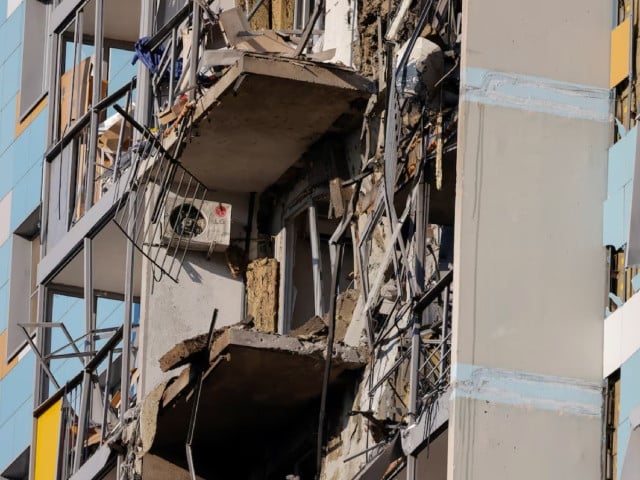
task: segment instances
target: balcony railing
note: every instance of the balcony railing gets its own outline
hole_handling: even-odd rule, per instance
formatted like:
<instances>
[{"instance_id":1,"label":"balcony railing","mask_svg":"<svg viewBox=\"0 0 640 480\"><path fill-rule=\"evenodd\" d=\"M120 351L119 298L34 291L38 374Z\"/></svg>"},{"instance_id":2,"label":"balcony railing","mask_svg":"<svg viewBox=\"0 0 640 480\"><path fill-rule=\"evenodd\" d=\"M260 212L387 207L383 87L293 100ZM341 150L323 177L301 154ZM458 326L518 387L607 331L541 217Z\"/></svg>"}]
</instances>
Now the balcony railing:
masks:
<instances>
[{"instance_id":1,"label":"balcony railing","mask_svg":"<svg viewBox=\"0 0 640 480\"><path fill-rule=\"evenodd\" d=\"M88 335L72 340L64 325L48 323L37 325L42 328L62 328L70 342L52 354L45 355L40 353L34 343L30 341L40 363L53 385L59 388L34 411L36 419L60 401L61 405L59 436L58 440L49 438L47 445L36 445L36 448L53 449L57 451L58 478L69 479L103 443L119 424L122 412L120 407L122 392L120 378L120 373L117 369L119 356L123 354L121 347L124 328L96 330L91 333L91 338L97 338L109 332L110 336L98 351L80 351L75 345ZM48 366L52 360L72 357L83 359L84 367L76 375L63 385L59 386ZM71 348L72 352L60 353ZM131 396L131 390L126 394Z\"/></svg>"}]
</instances>

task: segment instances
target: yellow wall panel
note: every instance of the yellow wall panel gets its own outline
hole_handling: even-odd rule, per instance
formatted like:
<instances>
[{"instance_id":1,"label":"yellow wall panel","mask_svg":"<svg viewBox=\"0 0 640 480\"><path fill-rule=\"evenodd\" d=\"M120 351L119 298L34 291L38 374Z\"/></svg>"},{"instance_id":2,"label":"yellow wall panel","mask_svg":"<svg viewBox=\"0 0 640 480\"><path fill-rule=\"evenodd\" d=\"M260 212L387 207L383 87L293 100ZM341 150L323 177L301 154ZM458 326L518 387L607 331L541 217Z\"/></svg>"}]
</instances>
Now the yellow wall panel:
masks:
<instances>
[{"instance_id":1,"label":"yellow wall panel","mask_svg":"<svg viewBox=\"0 0 640 480\"><path fill-rule=\"evenodd\" d=\"M13 369L18 362L18 356L14 357L11 362L7 363L6 361L7 355L7 330L4 330L0 335L0 380L4 378L9 372L12 368Z\"/></svg>"},{"instance_id":2,"label":"yellow wall panel","mask_svg":"<svg viewBox=\"0 0 640 480\"><path fill-rule=\"evenodd\" d=\"M627 18L611 32L611 54L610 77L610 88L614 87L629 76L630 35L631 21Z\"/></svg>"},{"instance_id":3,"label":"yellow wall panel","mask_svg":"<svg viewBox=\"0 0 640 480\"><path fill-rule=\"evenodd\" d=\"M35 465L34 480L56 480L58 457L58 452L62 406L62 399L60 399L46 410L41 416L37 418L36 432Z\"/></svg>"}]
</instances>

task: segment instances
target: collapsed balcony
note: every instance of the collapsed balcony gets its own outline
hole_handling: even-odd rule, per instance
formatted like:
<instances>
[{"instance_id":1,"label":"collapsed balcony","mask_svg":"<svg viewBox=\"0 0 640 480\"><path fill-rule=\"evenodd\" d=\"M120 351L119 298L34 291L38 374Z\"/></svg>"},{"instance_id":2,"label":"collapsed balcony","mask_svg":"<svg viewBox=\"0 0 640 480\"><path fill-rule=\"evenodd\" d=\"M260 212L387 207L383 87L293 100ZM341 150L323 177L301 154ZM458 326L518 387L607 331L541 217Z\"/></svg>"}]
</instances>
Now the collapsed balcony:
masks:
<instances>
[{"instance_id":1,"label":"collapsed balcony","mask_svg":"<svg viewBox=\"0 0 640 480\"><path fill-rule=\"evenodd\" d=\"M305 456L315 445L308 432L317 419L317 404L322 390L325 359L325 343L321 336L312 341L290 336L282 336L260 332L241 325L214 332L213 339L207 346L207 335L178 344L159 361L167 370L190 361L178 377L163 386L156 420L153 408L150 419L143 406L141 421L150 432L154 432L153 442L143 446L145 450L188 470L185 442L193 446L193 464L197 473L205 478L248 478L252 468L257 473L261 462L241 462L244 455L251 450L251 458L264 457L263 474L268 478L284 478L276 474ZM355 373L365 365L366 359L363 351L337 344L333 354L329 387L335 390L353 381ZM295 437L297 441L291 442L287 435Z\"/></svg>"}]
</instances>

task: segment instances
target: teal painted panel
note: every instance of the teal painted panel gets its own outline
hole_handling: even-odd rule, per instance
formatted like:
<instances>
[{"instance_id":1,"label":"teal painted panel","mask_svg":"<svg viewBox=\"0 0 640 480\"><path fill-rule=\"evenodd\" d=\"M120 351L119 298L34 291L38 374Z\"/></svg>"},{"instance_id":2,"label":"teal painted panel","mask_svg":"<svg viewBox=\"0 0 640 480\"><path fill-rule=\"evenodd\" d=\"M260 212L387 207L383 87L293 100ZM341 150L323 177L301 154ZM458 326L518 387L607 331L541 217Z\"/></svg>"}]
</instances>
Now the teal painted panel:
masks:
<instances>
[{"instance_id":1,"label":"teal painted panel","mask_svg":"<svg viewBox=\"0 0 640 480\"><path fill-rule=\"evenodd\" d=\"M3 285L8 282L11 260L12 242L9 240L0 245L0 285Z\"/></svg>"},{"instance_id":2,"label":"teal painted panel","mask_svg":"<svg viewBox=\"0 0 640 480\"><path fill-rule=\"evenodd\" d=\"M5 151L13 141L15 129L15 119L16 97L14 96L0 109L0 154L4 153Z\"/></svg>"},{"instance_id":3,"label":"teal painted panel","mask_svg":"<svg viewBox=\"0 0 640 480\"><path fill-rule=\"evenodd\" d=\"M31 439L33 412L33 400L31 396L22 403L22 404L10 419L7 420L0 428L0 471L4 470L31 443Z\"/></svg>"},{"instance_id":4,"label":"teal painted panel","mask_svg":"<svg viewBox=\"0 0 640 480\"><path fill-rule=\"evenodd\" d=\"M0 471L4 470L8 466L12 460L11 454L13 441L12 436L14 427L13 422L8 421L4 424L0 426Z\"/></svg>"},{"instance_id":5,"label":"teal painted panel","mask_svg":"<svg viewBox=\"0 0 640 480\"><path fill-rule=\"evenodd\" d=\"M608 196L620 189L626 184L632 181L634 172L634 163L636 150L638 126L636 126L628 132L628 134L617 142L609 149L608 156Z\"/></svg>"},{"instance_id":6,"label":"teal painted panel","mask_svg":"<svg viewBox=\"0 0 640 480\"><path fill-rule=\"evenodd\" d=\"M8 148L7 153L12 164L11 169L11 173L14 187L28 172L32 163L29 158L29 135L24 131L23 134L16 138L12 145Z\"/></svg>"},{"instance_id":7,"label":"teal painted panel","mask_svg":"<svg viewBox=\"0 0 640 480\"><path fill-rule=\"evenodd\" d=\"M40 163L36 163L19 181L15 186L13 190L11 208L11 227L14 231L40 203L40 196L42 176L42 167Z\"/></svg>"},{"instance_id":8,"label":"teal painted panel","mask_svg":"<svg viewBox=\"0 0 640 480\"><path fill-rule=\"evenodd\" d=\"M4 63L7 59L18 47L22 42L22 34L24 26L24 1L3 24L0 31L0 54L0 63ZM6 6L4 12L0 12L2 16L6 15Z\"/></svg>"},{"instance_id":9,"label":"teal painted panel","mask_svg":"<svg viewBox=\"0 0 640 480\"><path fill-rule=\"evenodd\" d=\"M631 411L640 404L640 380L640 350L634 353L628 360L624 362L621 368L621 378L620 383L621 387L620 400L620 411L619 415L621 420L627 419ZM636 319L640 323L640 318Z\"/></svg>"},{"instance_id":10,"label":"teal painted panel","mask_svg":"<svg viewBox=\"0 0 640 480\"><path fill-rule=\"evenodd\" d=\"M33 416L33 396L29 396L22 404L14 414L12 418L13 427L12 448L10 462L17 458L20 453L21 453L30 445L32 436Z\"/></svg>"},{"instance_id":11,"label":"teal painted panel","mask_svg":"<svg viewBox=\"0 0 640 480\"><path fill-rule=\"evenodd\" d=\"M631 431L631 427L628 418L630 413L636 406L640 405L640 383L638 380L640 377L640 350L634 353L621 367L620 386L620 396L619 413L620 423L618 429L618 475L620 475ZM640 321L640 319L635 320Z\"/></svg>"},{"instance_id":12,"label":"teal painted panel","mask_svg":"<svg viewBox=\"0 0 640 480\"><path fill-rule=\"evenodd\" d=\"M5 282L5 284L0 287L0 332L6 329L8 325L9 309L9 288L10 282ZM4 361L6 359L0 359L0 361Z\"/></svg>"},{"instance_id":13,"label":"teal painted panel","mask_svg":"<svg viewBox=\"0 0 640 480\"><path fill-rule=\"evenodd\" d=\"M14 183L12 170L14 162L13 143L0 155L0 168L2 172L0 176L0 199L4 198L12 188Z\"/></svg>"},{"instance_id":14,"label":"teal painted panel","mask_svg":"<svg viewBox=\"0 0 640 480\"><path fill-rule=\"evenodd\" d=\"M617 473L617 478L621 479L622 469L631 433L631 426L629 421L630 420L626 419L620 423L617 429L618 445Z\"/></svg>"},{"instance_id":15,"label":"teal painted panel","mask_svg":"<svg viewBox=\"0 0 640 480\"><path fill-rule=\"evenodd\" d=\"M31 167L33 165L37 162L42 163L46 146L46 137L48 117L48 107L45 107L32 122L22 135L28 135L28 156Z\"/></svg>"},{"instance_id":16,"label":"teal painted panel","mask_svg":"<svg viewBox=\"0 0 640 480\"><path fill-rule=\"evenodd\" d=\"M615 192L611 193L604 203L604 212L603 245L612 245L618 248L625 244L627 240L626 235L625 222L628 230L628 220L626 223L624 214L625 208L625 194L624 189L620 189Z\"/></svg>"},{"instance_id":17,"label":"teal painted panel","mask_svg":"<svg viewBox=\"0 0 640 480\"><path fill-rule=\"evenodd\" d=\"M0 106L4 106L11 98L17 94L20 88L20 77L22 58L22 49L19 45L9 56L3 64L0 91Z\"/></svg>"},{"instance_id":18,"label":"teal painted panel","mask_svg":"<svg viewBox=\"0 0 640 480\"><path fill-rule=\"evenodd\" d=\"M0 0L0 26L6 21L6 17L7 5L7 0Z\"/></svg>"},{"instance_id":19,"label":"teal painted panel","mask_svg":"<svg viewBox=\"0 0 640 480\"><path fill-rule=\"evenodd\" d=\"M2 381L2 397L0 401L0 426L13 416L23 403L31 397L33 393L33 381L35 369L35 357L34 353L30 351L25 356L5 377Z\"/></svg>"}]
</instances>

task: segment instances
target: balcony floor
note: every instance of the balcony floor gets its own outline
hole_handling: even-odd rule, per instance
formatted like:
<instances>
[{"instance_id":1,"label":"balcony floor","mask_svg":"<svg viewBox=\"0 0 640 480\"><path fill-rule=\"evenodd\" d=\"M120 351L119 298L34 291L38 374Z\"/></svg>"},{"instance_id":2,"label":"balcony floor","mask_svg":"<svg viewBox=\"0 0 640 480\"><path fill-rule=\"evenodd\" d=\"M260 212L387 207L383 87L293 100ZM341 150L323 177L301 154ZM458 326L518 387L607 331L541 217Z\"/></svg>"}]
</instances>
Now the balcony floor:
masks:
<instances>
[{"instance_id":1,"label":"balcony floor","mask_svg":"<svg viewBox=\"0 0 640 480\"><path fill-rule=\"evenodd\" d=\"M340 130L345 123L352 127L354 118L361 117L365 102L372 90L372 84L351 70L333 65L288 58L246 53L198 100L194 118L195 135L188 143L180 159L184 166L210 189L222 188L239 192L260 192L273 183L304 154L311 145L326 133ZM176 140L170 136L165 142L170 145Z\"/></svg>"},{"instance_id":2,"label":"balcony floor","mask_svg":"<svg viewBox=\"0 0 640 480\"><path fill-rule=\"evenodd\" d=\"M293 427L311 410L311 420L317 423L317 409L313 407L322 390L325 342L304 342L296 338L228 327L214 340L209 356L209 365L217 365L206 372L201 395L194 440L195 463L206 469L212 458L211 453L216 451L216 462L248 452L251 448L259 450ZM157 419L146 419L143 411L143 423L156 422L154 439L151 452L179 465L185 466L184 444L194 399L193 393L196 376L193 364L189 366L164 390ZM367 360L362 351L336 344L332 361L331 390L344 382L349 371L359 371Z\"/></svg>"}]
</instances>

